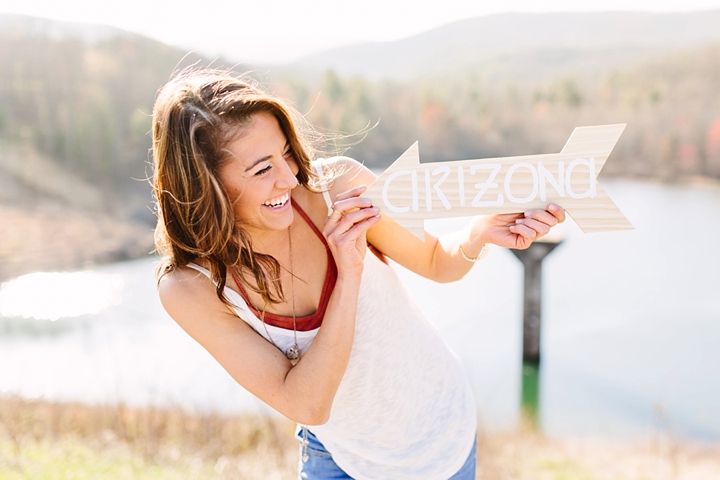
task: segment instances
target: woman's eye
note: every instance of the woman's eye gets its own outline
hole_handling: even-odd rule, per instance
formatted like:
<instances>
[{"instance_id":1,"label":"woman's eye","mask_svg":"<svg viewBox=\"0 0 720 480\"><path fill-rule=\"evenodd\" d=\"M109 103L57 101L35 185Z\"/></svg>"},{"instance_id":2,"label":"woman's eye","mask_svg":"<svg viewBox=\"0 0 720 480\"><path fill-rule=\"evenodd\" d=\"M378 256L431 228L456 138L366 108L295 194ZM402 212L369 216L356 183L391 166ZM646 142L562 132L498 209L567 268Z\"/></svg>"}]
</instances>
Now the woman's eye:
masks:
<instances>
[{"instance_id":1,"label":"woman's eye","mask_svg":"<svg viewBox=\"0 0 720 480\"><path fill-rule=\"evenodd\" d=\"M269 165L264 168L256 172L255 176L261 176L269 172L272 167L272 165Z\"/></svg>"}]
</instances>

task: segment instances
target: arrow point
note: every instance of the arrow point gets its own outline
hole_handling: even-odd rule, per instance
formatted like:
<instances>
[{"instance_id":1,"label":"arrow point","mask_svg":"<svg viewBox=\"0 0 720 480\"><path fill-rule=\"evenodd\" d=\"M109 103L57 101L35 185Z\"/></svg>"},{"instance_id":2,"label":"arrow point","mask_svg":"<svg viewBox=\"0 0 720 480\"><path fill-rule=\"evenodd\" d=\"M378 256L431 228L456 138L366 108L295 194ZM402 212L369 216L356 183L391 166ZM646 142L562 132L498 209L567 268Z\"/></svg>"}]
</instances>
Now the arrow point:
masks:
<instances>
[{"instance_id":1,"label":"arrow point","mask_svg":"<svg viewBox=\"0 0 720 480\"><path fill-rule=\"evenodd\" d=\"M589 233L611 231L634 230L634 226L630 222L618 208L598 183L597 187L597 195L592 206L584 206L580 205L568 207L567 212L573 219L580 229L585 233Z\"/></svg>"},{"instance_id":2,"label":"arrow point","mask_svg":"<svg viewBox=\"0 0 720 480\"><path fill-rule=\"evenodd\" d=\"M420 163L419 158L419 150L418 141L416 141L392 164L390 168L404 166L415 166Z\"/></svg>"},{"instance_id":3,"label":"arrow point","mask_svg":"<svg viewBox=\"0 0 720 480\"><path fill-rule=\"evenodd\" d=\"M570 154L583 153L590 156L607 158L611 152L625 128L627 124L615 124L611 125L576 127L561 152L563 154Z\"/></svg>"}]
</instances>

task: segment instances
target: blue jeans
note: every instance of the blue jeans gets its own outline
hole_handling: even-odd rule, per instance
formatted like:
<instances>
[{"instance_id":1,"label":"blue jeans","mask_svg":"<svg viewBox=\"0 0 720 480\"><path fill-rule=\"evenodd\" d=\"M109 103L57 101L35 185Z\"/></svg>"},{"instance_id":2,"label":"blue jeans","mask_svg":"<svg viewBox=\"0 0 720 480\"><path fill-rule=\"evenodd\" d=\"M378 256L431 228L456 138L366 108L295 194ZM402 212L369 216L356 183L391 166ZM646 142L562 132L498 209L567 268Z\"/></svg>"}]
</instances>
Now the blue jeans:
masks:
<instances>
[{"instance_id":1,"label":"blue jeans","mask_svg":"<svg viewBox=\"0 0 720 480\"><path fill-rule=\"evenodd\" d=\"M300 457L298 472L298 479L303 480L353 480L334 461L331 455L314 435L308 429L307 434L307 449L308 461L302 462L302 438L303 432L301 426L296 436L301 443L300 450ZM464 465L449 480L474 480L476 469L476 458L477 440L475 440L473 447Z\"/></svg>"}]
</instances>

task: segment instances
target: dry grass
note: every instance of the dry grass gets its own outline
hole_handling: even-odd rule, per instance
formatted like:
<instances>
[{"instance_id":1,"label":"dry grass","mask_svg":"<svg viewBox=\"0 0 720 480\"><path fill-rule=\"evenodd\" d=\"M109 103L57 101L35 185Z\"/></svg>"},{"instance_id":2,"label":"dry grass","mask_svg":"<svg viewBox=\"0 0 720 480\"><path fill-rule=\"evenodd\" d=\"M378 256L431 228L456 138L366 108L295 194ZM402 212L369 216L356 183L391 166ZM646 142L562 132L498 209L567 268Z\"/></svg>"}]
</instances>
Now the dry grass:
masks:
<instances>
[{"instance_id":1,"label":"dry grass","mask_svg":"<svg viewBox=\"0 0 720 480\"><path fill-rule=\"evenodd\" d=\"M177 478L257 479L279 479L292 478L296 475L297 445L293 437L294 425L286 420L253 416L196 415L176 410L160 408L130 408L123 406L88 406L79 404L35 401L13 397L0 399L0 478L64 478L47 475L65 469L77 478Z\"/></svg>"},{"instance_id":2,"label":"dry grass","mask_svg":"<svg viewBox=\"0 0 720 480\"><path fill-rule=\"evenodd\" d=\"M179 410L155 408L130 408L122 406L91 406L7 397L0 399L0 479L98 479L296 479L297 444L293 437L294 425L283 419L249 416L194 415ZM478 479L490 480L720 480L720 445L704 445L676 441L666 436L639 443L621 443L605 441L552 439L526 428L513 432L481 433L478 439Z\"/></svg>"},{"instance_id":3,"label":"dry grass","mask_svg":"<svg viewBox=\"0 0 720 480\"><path fill-rule=\"evenodd\" d=\"M498 480L720 480L720 445L703 445L686 441L679 442L670 436L659 436L643 442L624 442L584 439L563 440L553 439L532 430L524 429L517 432L481 434L478 439L478 479Z\"/></svg>"}]
</instances>

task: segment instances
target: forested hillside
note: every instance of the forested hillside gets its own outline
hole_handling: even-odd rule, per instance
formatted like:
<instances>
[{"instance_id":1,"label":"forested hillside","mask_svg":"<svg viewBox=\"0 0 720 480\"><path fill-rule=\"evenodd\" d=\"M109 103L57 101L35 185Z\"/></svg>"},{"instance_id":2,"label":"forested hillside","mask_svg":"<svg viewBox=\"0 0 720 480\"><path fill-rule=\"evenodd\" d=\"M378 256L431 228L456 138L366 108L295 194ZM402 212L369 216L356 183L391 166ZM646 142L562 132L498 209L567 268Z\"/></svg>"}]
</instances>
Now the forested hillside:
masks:
<instances>
[{"instance_id":1,"label":"forested hillside","mask_svg":"<svg viewBox=\"0 0 720 480\"><path fill-rule=\"evenodd\" d=\"M151 189L146 176L151 174L149 162L151 111L157 89L168 80L176 66L189 64L199 58L184 52L145 38L112 29L25 19L6 21L0 17L0 281L20 274L41 270L76 269L90 265L147 255L152 249L152 227L155 219L151 209Z\"/></svg>"},{"instance_id":2,"label":"forested hillside","mask_svg":"<svg viewBox=\"0 0 720 480\"><path fill-rule=\"evenodd\" d=\"M291 98L307 117L330 136L362 132L366 134L338 139L337 146L354 144L348 153L377 168L388 164L413 142L419 139L423 161L558 151L575 126L611 123L628 123L606 172L668 178L691 175L720 176L720 91L715 84L720 76L720 44L676 50L649 60L577 71L547 78L504 74L495 60L446 76L425 76L407 80L370 80L360 76L341 76L328 69L313 79L292 69L263 70L269 90ZM5 185L12 174L40 193L53 194L47 183L35 181L27 165L16 158L43 158L33 163L59 167L58 181L75 176L97 195L86 194L87 203L110 210L131 206L137 215L147 215L147 183L152 103L158 89L177 67L194 63L206 64L210 61L140 36L117 31L96 30L89 41L88 35L46 34L37 27L28 32L8 28L0 29L0 153L0 168L4 168ZM532 62L547 63L560 53L555 47L534 54ZM573 56L597 57L597 52L574 51Z\"/></svg>"},{"instance_id":3,"label":"forested hillside","mask_svg":"<svg viewBox=\"0 0 720 480\"><path fill-rule=\"evenodd\" d=\"M146 165L151 144L149 135L152 107L156 91L168 78L183 57L183 52L139 36L124 34L91 43L73 37L51 38L47 36L0 32L0 147L6 152L20 148L55 162L58 167L99 189L106 201L103 207L113 209L142 192L147 196ZM7 166L8 153L0 163ZM185 58L185 65L196 58ZM17 168L4 174L18 173Z\"/></svg>"},{"instance_id":4,"label":"forested hillside","mask_svg":"<svg viewBox=\"0 0 720 480\"><path fill-rule=\"evenodd\" d=\"M516 53L504 60L514 68L503 68L502 57L474 62L447 75L428 75L402 80L371 80L360 75L345 76L328 69L308 76L306 66L260 69L269 90L292 99L300 110L331 139L328 150L348 153L376 168L388 164L417 139L423 161L559 151L575 126L614 123L629 124L604 172L670 179L701 175L720 179L720 43L688 46L628 64L627 57L606 55L602 51L554 47ZM226 66L228 61L205 59L140 36L106 28L59 25L49 21L17 23L15 29L0 20L0 203L17 204L40 198L78 208L114 213L152 222L148 184L151 112L156 92L176 68L191 64ZM570 55L573 65L593 65L552 75L517 75L519 63L532 73L532 66L561 62ZM240 72L247 66L234 66Z\"/></svg>"},{"instance_id":5,"label":"forested hillside","mask_svg":"<svg viewBox=\"0 0 720 480\"><path fill-rule=\"evenodd\" d=\"M696 175L720 178L720 90L716 81L720 76L720 44L675 51L664 56L621 68L609 68L601 72L567 74L551 79L511 78L498 82L493 71L478 70L453 77L409 80L404 82L387 80L373 82L360 77L342 77L328 70L321 80L311 86L288 73L278 80L278 91L293 98L312 121L334 132L360 132L377 123L376 127L366 131L366 139L352 147L348 153L374 166L386 165L415 141L419 139L421 158L425 161L555 152L560 150L575 126L623 123L628 124L604 173L637 175L671 180ZM360 136L345 139L345 143L359 140Z\"/></svg>"},{"instance_id":6,"label":"forested hillside","mask_svg":"<svg viewBox=\"0 0 720 480\"><path fill-rule=\"evenodd\" d=\"M620 123L629 124L602 174L641 176L673 181L693 177L720 178L720 43L707 42L664 49L664 54L638 58L636 48L624 55L621 47L586 49L557 45L474 59L466 66L403 79L374 79L369 75L343 75L321 66L301 65L257 69L255 74L273 92L289 98L329 139L325 154L346 153L377 169L387 165L418 139L422 161L558 152L575 126ZM177 68L190 64L228 66L230 61L205 59L140 36L109 28L0 17L0 223L0 279L39 269L78 268L86 264L136 256L152 250L152 218L149 176L151 110L156 93ZM245 66L234 66L239 73L249 69Z\"/></svg>"}]
</instances>

